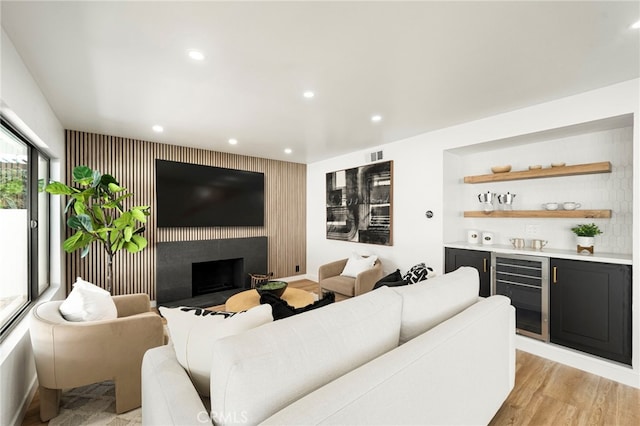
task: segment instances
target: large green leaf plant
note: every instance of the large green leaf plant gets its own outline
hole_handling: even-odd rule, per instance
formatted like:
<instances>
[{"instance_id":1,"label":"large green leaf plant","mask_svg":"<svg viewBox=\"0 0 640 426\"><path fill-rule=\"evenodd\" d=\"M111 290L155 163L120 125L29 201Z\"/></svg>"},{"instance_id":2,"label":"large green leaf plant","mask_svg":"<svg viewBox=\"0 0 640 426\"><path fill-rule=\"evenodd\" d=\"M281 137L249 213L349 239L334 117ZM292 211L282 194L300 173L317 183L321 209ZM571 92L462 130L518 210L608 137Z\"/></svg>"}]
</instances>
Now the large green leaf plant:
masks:
<instances>
[{"instance_id":1,"label":"large green leaf plant","mask_svg":"<svg viewBox=\"0 0 640 426\"><path fill-rule=\"evenodd\" d=\"M73 169L73 182L76 186L69 186L60 182L51 182L45 188L47 192L56 195L62 195L70 197L64 212L72 211L66 224L76 232L63 242L64 251L70 253L80 249L82 259L89 253L92 243L97 242L105 251L108 263L107 268L106 289L111 292L113 269L113 256L123 249L131 253L139 252L147 246L147 239L141 235L145 230L145 224L149 215L149 206L135 206L125 210L122 202L133 195L125 188L121 187L116 179L108 174L103 174L86 166L78 166Z\"/></svg>"}]
</instances>

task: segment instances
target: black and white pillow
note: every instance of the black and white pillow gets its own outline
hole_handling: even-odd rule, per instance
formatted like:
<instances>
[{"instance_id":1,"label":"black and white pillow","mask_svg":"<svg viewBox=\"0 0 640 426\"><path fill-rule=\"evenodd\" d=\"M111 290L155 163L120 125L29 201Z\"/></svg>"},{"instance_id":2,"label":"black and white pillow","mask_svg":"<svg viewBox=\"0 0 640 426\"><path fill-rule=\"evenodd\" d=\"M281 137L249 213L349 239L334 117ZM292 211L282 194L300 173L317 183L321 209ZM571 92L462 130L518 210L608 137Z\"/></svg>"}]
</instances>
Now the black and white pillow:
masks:
<instances>
[{"instance_id":1,"label":"black and white pillow","mask_svg":"<svg viewBox=\"0 0 640 426\"><path fill-rule=\"evenodd\" d=\"M414 284L425 280L434 275L434 271L432 267L427 267L423 262L413 266L402 278L410 284Z\"/></svg>"},{"instance_id":2,"label":"black and white pillow","mask_svg":"<svg viewBox=\"0 0 640 426\"><path fill-rule=\"evenodd\" d=\"M181 312L190 313L197 317L216 316L223 316L225 319L246 311L237 312L221 311L213 311L198 307L180 307L178 308Z\"/></svg>"}]
</instances>

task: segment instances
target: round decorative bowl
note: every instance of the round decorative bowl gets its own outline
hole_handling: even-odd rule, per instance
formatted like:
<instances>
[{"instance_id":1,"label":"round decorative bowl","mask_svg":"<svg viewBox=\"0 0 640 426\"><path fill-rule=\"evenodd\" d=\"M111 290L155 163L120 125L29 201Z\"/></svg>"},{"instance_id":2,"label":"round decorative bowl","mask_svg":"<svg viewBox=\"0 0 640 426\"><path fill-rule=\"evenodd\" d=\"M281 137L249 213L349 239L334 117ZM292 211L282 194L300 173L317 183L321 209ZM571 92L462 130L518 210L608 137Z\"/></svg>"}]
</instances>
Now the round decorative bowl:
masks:
<instances>
[{"instance_id":1,"label":"round decorative bowl","mask_svg":"<svg viewBox=\"0 0 640 426\"><path fill-rule=\"evenodd\" d=\"M281 297L285 291L289 283L282 281L268 281L256 287L257 292L261 295L265 293L270 293L277 297Z\"/></svg>"},{"instance_id":2,"label":"round decorative bowl","mask_svg":"<svg viewBox=\"0 0 640 426\"><path fill-rule=\"evenodd\" d=\"M511 169L511 165L506 165L504 166L495 166L491 167L492 172L495 173L502 173L509 172Z\"/></svg>"}]
</instances>

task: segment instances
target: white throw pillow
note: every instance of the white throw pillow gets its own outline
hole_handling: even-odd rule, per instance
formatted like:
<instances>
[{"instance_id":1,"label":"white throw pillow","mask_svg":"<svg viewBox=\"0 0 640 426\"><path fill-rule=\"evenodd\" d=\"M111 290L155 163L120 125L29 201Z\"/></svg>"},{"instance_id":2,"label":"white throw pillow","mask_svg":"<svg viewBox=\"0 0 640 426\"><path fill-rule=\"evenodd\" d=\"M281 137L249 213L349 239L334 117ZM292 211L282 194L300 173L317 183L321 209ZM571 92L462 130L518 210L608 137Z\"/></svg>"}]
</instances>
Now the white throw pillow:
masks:
<instances>
[{"instance_id":1,"label":"white throw pillow","mask_svg":"<svg viewBox=\"0 0 640 426\"><path fill-rule=\"evenodd\" d=\"M372 268L377 260L377 256L373 255L372 256L364 257L354 253L348 260L341 274L339 275L356 278L358 274Z\"/></svg>"},{"instance_id":2,"label":"white throw pillow","mask_svg":"<svg viewBox=\"0 0 640 426\"><path fill-rule=\"evenodd\" d=\"M89 282L85 281L78 276L76 283L74 283L72 291L59 307L60 314L67 320L75 322L105 320L117 319L117 309L109 292Z\"/></svg>"},{"instance_id":3,"label":"white throw pillow","mask_svg":"<svg viewBox=\"0 0 640 426\"><path fill-rule=\"evenodd\" d=\"M209 396L210 390L210 375L213 343L218 339L245 331L273 321L271 304L264 304L239 313L219 312L210 311L199 308L190 308L186 307L172 308L160 307L159 311L166 319L170 335L178 361L189 375L197 391L204 396Z\"/></svg>"}]
</instances>

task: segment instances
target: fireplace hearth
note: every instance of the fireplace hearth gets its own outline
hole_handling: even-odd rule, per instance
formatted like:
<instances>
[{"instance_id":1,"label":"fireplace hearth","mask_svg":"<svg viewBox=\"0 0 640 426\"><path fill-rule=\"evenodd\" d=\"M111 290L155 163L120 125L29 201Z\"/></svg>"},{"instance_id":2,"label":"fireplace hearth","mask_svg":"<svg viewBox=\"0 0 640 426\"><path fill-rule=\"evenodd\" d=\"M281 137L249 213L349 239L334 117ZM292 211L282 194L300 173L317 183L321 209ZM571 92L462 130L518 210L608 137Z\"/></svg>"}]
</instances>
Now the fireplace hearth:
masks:
<instances>
[{"instance_id":1,"label":"fireplace hearth","mask_svg":"<svg viewBox=\"0 0 640 426\"><path fill-rule=\"evenodd\" d=\"M227 297L250 288L250 273L267 274L267 237L253 237L251 238L224 239L196 241L162 242L157 244L156 295L156 305L169 307L182 306L208 307L225 304Z\"/></svg>"}]
</instances>

